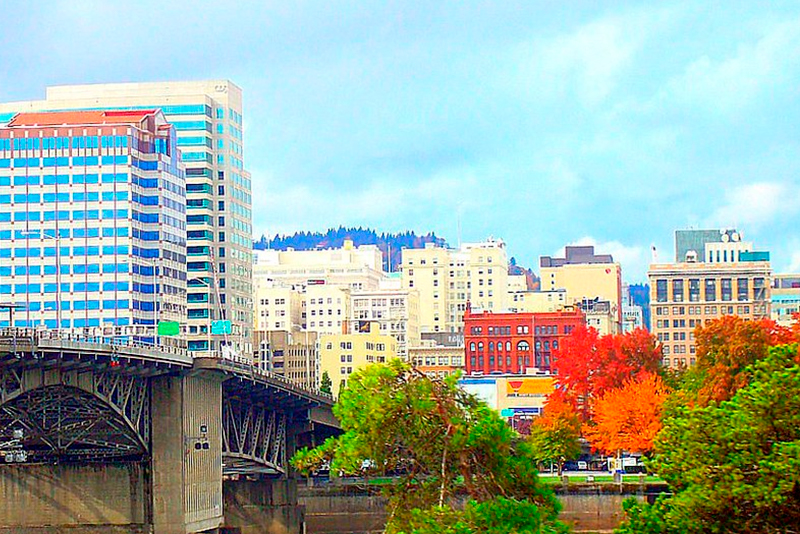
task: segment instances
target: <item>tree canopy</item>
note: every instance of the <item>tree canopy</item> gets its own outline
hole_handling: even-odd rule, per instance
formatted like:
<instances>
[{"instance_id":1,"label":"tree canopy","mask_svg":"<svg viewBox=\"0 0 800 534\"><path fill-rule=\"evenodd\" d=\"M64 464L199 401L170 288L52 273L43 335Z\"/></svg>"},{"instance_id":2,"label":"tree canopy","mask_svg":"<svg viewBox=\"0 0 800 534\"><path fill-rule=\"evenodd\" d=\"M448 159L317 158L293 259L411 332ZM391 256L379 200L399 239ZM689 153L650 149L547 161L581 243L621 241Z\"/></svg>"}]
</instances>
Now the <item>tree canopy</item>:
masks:
<instances>
[{"instance_id":1,"label":"tree canopy","mask_svg":"<svg viewBox=\"0 0 800 534\"><path fill-rule=\"evenodd\" d=\"M653 335L642 329L623 334L600 336L595 329L581 326L562 341L554 356L557 382L559 388L578 405L584 421L591 419L593 402L606 391L620 387L629 379L643 373L657 373L662 358L661 349Z\"/></svg>"},{"instance_id":2,"label":"tree canopy","mask_svg":"<svg viewBox=\"0 0 800 534\"><path fill-rule=\"evenodd\" d=\"M648 452L652 449L654 440L661 428L661 411L669 392L657 374L642 374L635 378L631 378L621 387L607 391L597 400L592 423L584 427L584 435L594 448L608 454L615 454L623 451L642 453Z\"/></svg>"},{"instance_id":3,"label":"tree canopy","mask_svg":"<svg viewBox=\"0 0 800 534\"><path fill-rule=\"evenodd\" d=\"M662 496L653 506L629 500L625 505L627 519L617 532L626 534L777 533L800 533L800 359L796 342L798 326L783 328L768 320L750 321L729 315L696 329L697 365L687 370L678 381L679 389L665 405L662 418L663 428L656 438L650 467L669 483L673 496Z\"/></svg>"},{"instance_id":4,"label":"tree canopy","mask_svg":"<svg viewBox=\"0 0 800 534\"><path fill-rule=\"evenodd\" d=\"M531 444L516 434L496 412L459 388L455 377L433 380L397 359L385 364L372 365L353 373L333 410L345 431L318 448L300 450L293 459L293 466L306 473L329 459L332 471L358 472L366 465L375 474L391 473L400 474L396 483L385 488L389 515L386 532L416 534L449 532L463 534L483 532L510 533L562 532L565 528L557 519L558 505L553 495L538 482L534 450ZM456 506L457 497L464 495L470 502L463 508Z\"/></svg>"},{"instance_id":5,"label":"tree canopy","mask_svg":"<svg viewBox=\"0 0 800 534\"><path fill-rule=\"evenodd\" d=\"M537 458L542 463L556 463L560 475L564 462L579 457L581 450L580 440L581 432L581 421L573 404L559 391L558 391L550 395L545 405L543 415L535 419L531 427L529 437Z\"/></svg>"}]
</instances>

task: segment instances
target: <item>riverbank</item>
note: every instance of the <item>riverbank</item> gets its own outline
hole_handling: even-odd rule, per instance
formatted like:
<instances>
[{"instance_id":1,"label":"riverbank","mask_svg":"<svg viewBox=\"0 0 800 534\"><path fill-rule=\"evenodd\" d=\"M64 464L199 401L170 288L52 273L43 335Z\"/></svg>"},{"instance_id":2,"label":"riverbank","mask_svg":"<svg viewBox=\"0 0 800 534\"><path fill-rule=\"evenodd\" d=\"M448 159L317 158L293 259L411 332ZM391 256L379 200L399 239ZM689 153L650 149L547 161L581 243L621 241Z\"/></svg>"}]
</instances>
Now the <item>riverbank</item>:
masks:
<instances>
[{"instance_id":1,"label":"riverbank","mask_svg":"<svg viewBox=\"0 0 800 534\"><path fill-rule=\"evenodd\" d=\"M372 534L382 532L386 516L385 501L381 495L379 486L361 481L357 483L337 483L302 485L298 488L298 500L305 508L306 534ZM641 500L651 500L668 488L662 483L649 482L644 478L617 484L605 480L587 483L584 476L565 479L545 480L554 490L563 507L560 518L572 525L576 533L600 533L613 531L623 519L622 502L631 496Z\"/></svg>"}]
</instances>

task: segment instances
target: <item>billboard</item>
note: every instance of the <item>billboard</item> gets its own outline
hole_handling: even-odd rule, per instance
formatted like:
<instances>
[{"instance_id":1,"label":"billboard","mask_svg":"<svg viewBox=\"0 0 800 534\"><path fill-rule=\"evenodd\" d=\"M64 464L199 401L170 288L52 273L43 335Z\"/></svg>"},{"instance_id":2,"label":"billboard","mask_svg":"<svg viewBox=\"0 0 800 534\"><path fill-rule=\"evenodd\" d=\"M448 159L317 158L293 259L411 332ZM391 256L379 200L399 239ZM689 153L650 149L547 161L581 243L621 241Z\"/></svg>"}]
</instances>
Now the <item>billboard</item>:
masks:
<instances>
[{"instance_id":1,"label":"billboard","mask_svg":"<svg viewBox=\"0 0 800 534\"><path fill-rule=\"evenodd\" d=\"M506 395L509 397L540 397L550 395L554 390L554 380L550 377L515 377L506 379Z\"/></svg>"}]
</instances>

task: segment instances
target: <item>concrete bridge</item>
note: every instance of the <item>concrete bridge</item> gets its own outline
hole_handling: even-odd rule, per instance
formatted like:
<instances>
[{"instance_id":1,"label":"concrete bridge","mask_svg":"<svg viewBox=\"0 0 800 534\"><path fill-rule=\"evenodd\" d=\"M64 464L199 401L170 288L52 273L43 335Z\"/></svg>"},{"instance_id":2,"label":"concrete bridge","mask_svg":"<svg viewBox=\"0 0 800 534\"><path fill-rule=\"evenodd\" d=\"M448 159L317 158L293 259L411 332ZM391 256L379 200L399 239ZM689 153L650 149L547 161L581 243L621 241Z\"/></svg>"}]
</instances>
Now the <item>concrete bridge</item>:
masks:
<instances>
[{"instance_id":1,"label":"concrete bridge","mask_svg":"<svg viewBox=\"0 0 800 534\"><path fill-rule=\"evenodd\" d=\"M257 369L244 360L191 357L184 349L120 342L116 339L20 329L0 330L0 528L0 533L62 532L183 534L198 532L298 532L302 524L302 511L298 506L289 460L297 446L316 443L337 430L330 397L301 389L283 379Z\"/></svg>"}]
</instances>

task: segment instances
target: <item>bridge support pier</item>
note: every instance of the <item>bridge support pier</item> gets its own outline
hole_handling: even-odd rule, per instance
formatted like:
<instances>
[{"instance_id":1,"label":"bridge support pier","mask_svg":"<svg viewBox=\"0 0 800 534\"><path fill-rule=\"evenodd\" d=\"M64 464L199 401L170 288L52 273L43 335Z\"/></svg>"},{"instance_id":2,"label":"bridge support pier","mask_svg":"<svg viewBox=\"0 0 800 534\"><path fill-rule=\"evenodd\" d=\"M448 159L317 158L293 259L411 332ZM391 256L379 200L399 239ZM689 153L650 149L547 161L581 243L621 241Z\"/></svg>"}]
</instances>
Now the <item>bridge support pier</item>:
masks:
<instances>
[{"instance_id":1,"label":"bridge support pier","mask_svg":"<svg viewBox=\"0 0 800 534\"><path fill-rule=\"evenodd\" d=\"M154 378L152 386L152 516L154 534L184 534L213 531L223 525L222 486L222 378L213 373L202 373L177 377L165 376Z\"/></svg>"},{"instance_id":2,"label":"bridge support pier","mask_svg":"<svg viewBox=\"0 0 800 534\"><path fill-rule=\"evenodd\" d=\"M226 480L223 487L226 525L221 532L228 534L299 534L303 532L304 514L304 507L298 504L297 493L297 480L282 478L278 479L241 480Z\"/></svg>"}]
</instances>

